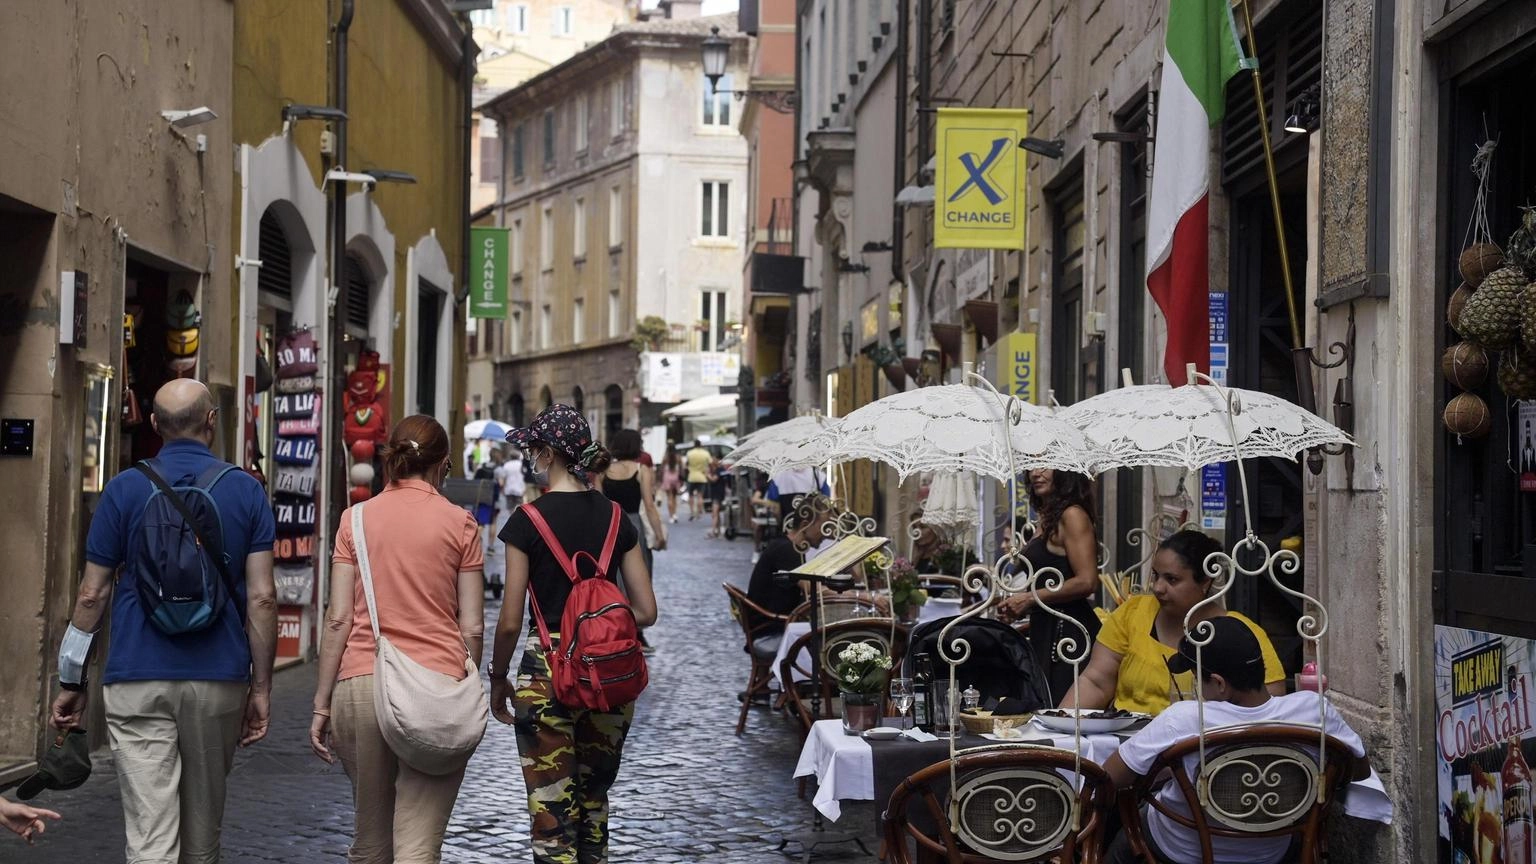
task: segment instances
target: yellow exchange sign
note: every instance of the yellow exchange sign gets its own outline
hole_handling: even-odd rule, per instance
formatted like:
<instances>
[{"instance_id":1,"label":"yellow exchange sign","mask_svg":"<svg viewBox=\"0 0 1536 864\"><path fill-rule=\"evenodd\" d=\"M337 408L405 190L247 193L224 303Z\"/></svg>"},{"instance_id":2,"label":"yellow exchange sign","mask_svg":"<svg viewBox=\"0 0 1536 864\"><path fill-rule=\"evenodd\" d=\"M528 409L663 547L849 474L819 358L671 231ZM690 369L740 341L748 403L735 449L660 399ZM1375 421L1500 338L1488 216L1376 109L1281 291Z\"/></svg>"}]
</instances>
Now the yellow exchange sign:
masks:
<instances>
[{"instance_id":1,"label":"yellow exchange sign","mask_svg":"<svg viewBox=\"0 0 1536 864\"><path fill-rule=\"evenodd\" d=\"M1017 144L1027 135L1028 111L1020 109L939 109L937 126L935 246L941 248L1024 249L1026 232L1026 154Z\"/></svg>"}]
</instances>

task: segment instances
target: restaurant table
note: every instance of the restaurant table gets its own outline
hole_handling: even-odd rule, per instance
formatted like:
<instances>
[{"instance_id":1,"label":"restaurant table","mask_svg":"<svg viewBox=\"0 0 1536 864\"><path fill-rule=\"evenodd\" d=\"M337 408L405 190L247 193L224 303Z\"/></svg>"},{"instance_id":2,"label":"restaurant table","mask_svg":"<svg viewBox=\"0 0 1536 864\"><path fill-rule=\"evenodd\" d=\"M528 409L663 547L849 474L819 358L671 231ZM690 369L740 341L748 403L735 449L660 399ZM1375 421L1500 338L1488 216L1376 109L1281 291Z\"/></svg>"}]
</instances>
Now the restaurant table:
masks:
<instances>
[{"instance_id":1,"label":"restaurant table","mask_svg":"<svg viewBox=\"0 0 1536 864\"><path fill-rule=\"evenodd\" d=\"M904 737L889 741L870 741L843 731L841 718L817 721L806 739L793 777L815 776L818 784L812 805L833 822L841 816L841 800L888 800L897 782L926 766L949 758L948 740L941 738L931 742L915 742ZM1347 815L1390 824L1393 806L1375 769L1367 779L1348 784L1344 797L1344 808ZM1072 750L1073 734L1045 730L1031 723L1023 741L998 742L966 733L956 743L956 749L1012 743L1044 744ZM1083 756L1102 765L1131 733L1084 735ZM876 759L883 764L877 772Z\"/></svg>"},{"instance_id":2,"label":"restaurant table","mask_svg":"<svg viewBox=\"0 0 1536 864\"><path fill-rule=\"evenodd\" d=\"M810 623L803 621L795 621L787 625L770 670L770 675L779 688L783 689L783 683L780 679L781 665L795 641L810 631ZM959 614L961 601L959 598L930 598L928 602L919 608L918 624ZM809 669L810 659L807 653L803 651L797 663L801 668L794 672L796 681L808 680L808 674L804 670Z\"/></svg>"}]
</instances>

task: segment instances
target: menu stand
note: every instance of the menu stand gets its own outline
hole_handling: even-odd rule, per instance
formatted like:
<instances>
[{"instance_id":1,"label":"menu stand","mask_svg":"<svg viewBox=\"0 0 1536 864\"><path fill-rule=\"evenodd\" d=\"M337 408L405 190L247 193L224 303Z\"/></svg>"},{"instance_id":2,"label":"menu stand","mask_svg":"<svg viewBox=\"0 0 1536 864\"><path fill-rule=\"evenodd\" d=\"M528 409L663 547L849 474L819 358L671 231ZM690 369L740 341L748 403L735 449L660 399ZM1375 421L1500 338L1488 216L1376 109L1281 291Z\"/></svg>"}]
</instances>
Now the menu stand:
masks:
<instances>
[{"instance_id":1,"label":"menu stand","mask_svg":"<svg viewBox=\"0 0 1536 864\"><path fill-rule=\"evenodd\" d=\"M782 584L809 582L814 592L810 606L811 647L810 679L812 723L820 719L822 685L822 623L816 595L821 587L839 593L855 588L854 580L847 570L887 544L887 538L850 536L842 540L810 562L795 570L777 572L774 579ZM853 843L866 855L872 854L860 837L853 833L826 831L822 813L813 807L813 820L811 829L784 835L777 848L780 853L793 857L786 849L791 842L800 845L800 862L807 864L819 853L819 847ZM792 680L787 686L797 686Z\"/></svg>"}]
</instances>

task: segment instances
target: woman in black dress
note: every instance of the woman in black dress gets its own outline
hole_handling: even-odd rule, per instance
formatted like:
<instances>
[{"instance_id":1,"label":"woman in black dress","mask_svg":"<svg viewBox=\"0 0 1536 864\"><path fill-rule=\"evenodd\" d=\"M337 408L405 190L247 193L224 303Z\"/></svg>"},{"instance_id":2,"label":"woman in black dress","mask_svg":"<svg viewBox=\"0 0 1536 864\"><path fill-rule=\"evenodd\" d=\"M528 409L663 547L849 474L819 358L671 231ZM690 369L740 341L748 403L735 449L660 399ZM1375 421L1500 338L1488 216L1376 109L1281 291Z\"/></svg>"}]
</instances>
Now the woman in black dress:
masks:
<instances>
[{"instance_id":1,"label":"woman in black dress","mask_svg":"<svg viewBox=\"0 0 1536 864\"><path fill-rule=\"evenodd\" d=\"M1098 542L1094 521L1093 481L1085 475L1040 468L1029 473L1031 505L1039 516L1039 531L1020 552L1036 571L1048 567L1059 571L1065 579L1055 589L1045 589L1043 580L1035 592L1018 593L999 603L999 614L1004 620L1017 621L1028 618L1031 647L1049 686L1053 704L1074 685L1074 669L1061 655L1080 656L1085 660L1101 625L1092 604L1099 585L1097 560ZM1083 632L1036 606L1036 593L1054 609L1080 622L1087 631L1088 644L1060 649L1061 640L1069 638L1081 641Z\"/></svg>"}]
</instances>

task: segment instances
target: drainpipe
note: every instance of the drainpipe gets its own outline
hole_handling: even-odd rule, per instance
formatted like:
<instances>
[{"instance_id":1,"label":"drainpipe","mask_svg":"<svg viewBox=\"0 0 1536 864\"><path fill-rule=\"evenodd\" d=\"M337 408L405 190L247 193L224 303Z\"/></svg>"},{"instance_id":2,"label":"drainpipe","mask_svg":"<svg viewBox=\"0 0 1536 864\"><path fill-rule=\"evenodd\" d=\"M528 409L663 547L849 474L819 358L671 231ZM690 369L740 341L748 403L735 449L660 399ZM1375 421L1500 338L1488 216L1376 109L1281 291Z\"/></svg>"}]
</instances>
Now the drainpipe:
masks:
<instances>
[{"instance_id":1,"label":"drainpipe","mask_svg":"<svg viewBox=\"0 0 1536 864\"><path fill-rule=\"evenodd\" d=\"M920 173L929 156L930 142L928 114L924 109L930 108L931 71L930 56L931 49L932 0L918 0L917 42L918 66L916 71L917 101L918 105L917 126L917 161Z\"/></svg>"},{"instance_id":2,"label":"drainpipe","mask_svg":"<svg viewBox=\"0 0 1536 864\"><path fill-rule=\"evenodd\" d=\"M462 119L461 212L460 289L457 302L466 303L469 292L469 273L471 250L470 225L470 199L471 193L470 172L473 99L473 90L476 62L472 29L466 20L461 42L461 85L463 92Z\"/></svg>"},{"instance_id":3,"label":"drainpipe","mask_svg":"<svg viewBox=\"0 0 1536 864\"><path fill-rule=\"evenodd\" d=\"M903 189L907 183L908 173L906 169L907 149L907 132L909 9L909 3L901 2L898 16L896 53L897 77L895 140L895 173L893 187L893 195ZM894 281L904 281L904 205L893 204L891 250L891 276ZM920 156L919 167L923 164Z\"/></svg>"},{"instance_id":4,"label":"drainpipe","mask_svg":"<svg viewBox=\"0 0 1536 864\"><path fill-rule=\"evenodd\" d=\"M347 230L346 223L346 183L336 182L332 189L332 247L329 291L321 299L322 307L315 329L320 348L320 380L330 386L337 355L335 315L331 294L339 298L345 271ZM353 16L353 0L342 0L340 15L335 26L335 86L333 106L343 113L332 121L335 132L335 154L331 160L332 168L344 169L347 152L347 64L348 34ZM346 456L341 453L326 455L322 451L322 461L328 463L320 472L320 486L317 512L327 514L327 518L317 520L321 548L329 548L333 527L340 512L332 513L333 497L338 464L344 471ZM326 416L323 428L327 444L340 448L344 404L339 392L325 399ZM320 555L317 595L312 604L317 616L322 613L329 594L329 560Z\"/></svg>"},{"instance_id":5,"label":"drainpipe","mask_svg":"<svg viewBox=\"0 0 1536 864\"><path fill-rule=\"evenodd\" d=\"M354 0L342 0L341 11L335 30L335 87L334 106L342 112L342 116L334 120L336 136L334 166L344 171L347 158L348 122L345 116L348 104L348 35L354 12ZM332 191L333 200L332 289L339 292L345 271L347 232L346 221L347 183L335 182Z\"/></svg>"}]
</instances>

